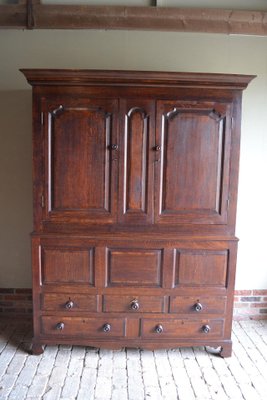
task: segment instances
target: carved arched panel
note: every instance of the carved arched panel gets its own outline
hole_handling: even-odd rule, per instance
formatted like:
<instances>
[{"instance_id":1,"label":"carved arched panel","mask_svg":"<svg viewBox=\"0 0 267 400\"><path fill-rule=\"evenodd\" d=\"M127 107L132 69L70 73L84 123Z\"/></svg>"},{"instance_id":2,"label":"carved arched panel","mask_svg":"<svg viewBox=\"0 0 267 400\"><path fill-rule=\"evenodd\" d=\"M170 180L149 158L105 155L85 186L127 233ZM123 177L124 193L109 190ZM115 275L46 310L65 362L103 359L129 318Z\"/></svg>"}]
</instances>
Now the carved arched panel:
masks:
<instances>
[{"instance_id":1,"label":"carved arched panel","mask_svg":"<svg viewBox=\"0 0 267 400\"><path fill-rule=\"evenodd\" d=\"M79 217L100 220L104 217L110 218L114 211L114 179L112 171L114 170L112 143L117 141L113 127L116 102L98 101L96 105L91 102L81 101L74 104L66 97L60 104L48 104L45 120L47 139L46 173L47 183L47 206L48 218L55 218L60 215L70 216L75 218Z\"/></svg>"},{"instance_id":2,"label":"carved arched panel","mask_svg":"<svg viewBox=\"0 0 267 400\"><path fill-rule=\"evenodd\" d=\"M176 104L159 102L161 123L161 131L158 138L161 143L161 158L159 178L158 222L171 218L173 222L186 221L200 223L225 223L227 216L227 193L229 181L229 173L230 139L231 134L229 112L226 105L217 105L213 103L193 103Z\"/></svg>"},{"instance_id":3,"label":"carved arched panel","mask_svg":"<svg viewBox=\"0 0 267 400\"><path fill-rule=\"evenodd\" d=\"M122 103L122 115L124 115L123 131L124 133L123 137L120 174L122 172L121 183L121 204L120 219L127 222L136 221L136 218L143 222L151 221L152 213L152 189L151 158L150 154L152 146L152 127L154 123L153 118L154 112L153 103L144 101L124 100Z\"/></svg>"}]
</instances>

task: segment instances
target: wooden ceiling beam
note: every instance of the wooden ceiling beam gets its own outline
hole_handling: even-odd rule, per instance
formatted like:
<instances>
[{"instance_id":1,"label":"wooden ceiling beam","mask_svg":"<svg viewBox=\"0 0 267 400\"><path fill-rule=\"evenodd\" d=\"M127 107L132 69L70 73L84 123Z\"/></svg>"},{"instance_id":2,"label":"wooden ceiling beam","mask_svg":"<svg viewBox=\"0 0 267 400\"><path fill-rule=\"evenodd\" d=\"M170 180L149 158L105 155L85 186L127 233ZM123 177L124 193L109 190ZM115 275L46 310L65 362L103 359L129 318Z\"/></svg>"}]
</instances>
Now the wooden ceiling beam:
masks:
<instances>
[{"instance_id":1,"label":"wooden ceiling beam","mask_svg":"<svg viewBox=\"0 0 267 400\"><path fill-rule=\"evenodd\" d=\"M182 32L196 32L253 35L267 36L267 12L257 11L232 10L216 9L199 9L159 7L99 6L77 5L49 5L41 4L39 0L21 0L19 4L13 5L0 5L0 28L54 29L114 29L137 30L173 31Z\"/></svg>"}]
</instances>

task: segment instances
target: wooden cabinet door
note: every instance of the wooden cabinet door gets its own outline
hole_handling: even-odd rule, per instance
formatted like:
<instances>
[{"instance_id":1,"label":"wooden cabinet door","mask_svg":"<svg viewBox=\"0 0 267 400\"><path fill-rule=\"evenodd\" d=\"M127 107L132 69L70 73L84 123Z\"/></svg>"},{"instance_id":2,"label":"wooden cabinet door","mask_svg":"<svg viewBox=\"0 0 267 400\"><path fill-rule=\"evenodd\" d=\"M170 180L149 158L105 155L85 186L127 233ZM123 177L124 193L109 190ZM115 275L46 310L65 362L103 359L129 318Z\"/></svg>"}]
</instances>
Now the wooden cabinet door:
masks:
<instances>
[{"instance_id":1,"label":"wooden cabinet door","mask_svg":"<svg viewBox=\"0 0 267 400\"><path fill-rule=\"evenodd\" d=\"M83 220L93 223L103 223L112 222L116 219L117 197L117 159L114 154L117 143L117 115L118 104L117 100L77 98L69 96L60 96L52 100L44 98L42 102L43 119L45 140L45 208L46 220L63 220L79 222Z\"/></svg>"},{"instance_id":2,"label":"wooden cabinet door","mask_svg":"<svg viewBox=\"0 0 267 400\"><path fill-rule=\"evenodd\" d=\"M152 222L153 214L153 172L152 157L154 141L155 111L155 104L153 100L149 100L137 98L135 99L121 99L120 104L120 144L119 148L120 162L119 175L120 173L119 192L119 200L118 219L120 223L133 224L144 224Z\"/></svg>"},{"instance_id":3,"label":"wooden cabinet door","mask_svg":"<svg viewBox=\"0 0 267 400\"><path fill-rule=\"evenodd\" d=\"M231 105L226 103L187 101L182 102L162 100L157 102L157 120L156 143L160 161L156 164L155 221L159 223L171 224L175 223L220 224L227 224L227 218L230 158L231 136Z\"/></svg>"}]
</instances>

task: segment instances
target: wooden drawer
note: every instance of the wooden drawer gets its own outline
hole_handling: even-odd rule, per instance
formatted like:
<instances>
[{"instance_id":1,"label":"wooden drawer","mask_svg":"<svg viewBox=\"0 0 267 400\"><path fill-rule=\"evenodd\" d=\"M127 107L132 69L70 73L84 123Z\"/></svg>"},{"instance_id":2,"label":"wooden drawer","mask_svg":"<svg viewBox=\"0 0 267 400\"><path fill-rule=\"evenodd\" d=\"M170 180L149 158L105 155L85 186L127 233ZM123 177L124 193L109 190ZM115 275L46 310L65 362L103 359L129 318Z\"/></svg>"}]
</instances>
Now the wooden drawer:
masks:
<instances>
[{"instance_id":1,"label":"wooden drawer","mask_svg":"<svg viewBox=\"0 0 267 400\"><path fill-rule=\"evenodd\" d=\"M74 294L51 293L47 293L42 295L41 300L41 304L42 310L47 310L75 312L76 311L80 311L97 312L97 304L98 296L92 295L83 295L72 293Z\"/></svg>"},{"instance_id":2,"label":"wooden drawer","mask_svg":"<svg viewBox=\"0 0 267 400\"><path fill-rule=\"evenodd\" d=\"M195 314L222 314L225 312L226 304L226 296L216 297L193 297L175 296L171 297L170 304L170 313L186 314L190 313Z\"/></svg>"},{"instance_id":3,"label":"wooden drawer","mask_svg":"<svg viewBox=\"0 0 267 400\"><path fill-rule=\"evenodd\" d=\"M109 318L107 315L107 318L91 317L86 318L80 317L72 317L50 316L43 316L41 319L41 330L43 334L50 335L75 336L102 337L120 337L125 336L126 330L126 323L124 318Z\"/></svg>"},{"instance_id":4,"label":"wooden drawer","mask_svg":"<svg viewBox=\"0 0 267 400\"><path fill-rule=\"evenodd\" d=\"M159 318L157 319L142 319L141 326L141 334L143 338L159 339L168 337L173 338L182 338L189 339L193 338L197 339L212 338L219 338L223 336L224 326L224 320L220 319L212 320L177 319L163 318Z\"/></svg>"},{"instance_id":5,"label":"wooden drawer","mask_svg":"<svg viewBox=\"0 0 267 400\"><path fill-rule=\"evenodd\" d=\"M145 313L161 313L165 311L165 296L127 296L109 295L105 295L103 301L103 312L129 312L138 313L136 312Z\"/></svg>"}]
</instances>

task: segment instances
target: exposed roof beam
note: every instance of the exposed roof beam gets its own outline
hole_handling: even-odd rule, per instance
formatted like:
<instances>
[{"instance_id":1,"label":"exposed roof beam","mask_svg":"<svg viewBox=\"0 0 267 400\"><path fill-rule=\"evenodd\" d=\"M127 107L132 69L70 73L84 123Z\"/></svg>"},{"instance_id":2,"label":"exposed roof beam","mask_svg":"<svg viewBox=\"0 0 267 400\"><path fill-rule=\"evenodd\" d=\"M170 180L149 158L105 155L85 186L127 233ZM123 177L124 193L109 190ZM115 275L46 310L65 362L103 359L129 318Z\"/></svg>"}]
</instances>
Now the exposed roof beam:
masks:
<instances>
[{"instance_id":1,"label":"exposed roof beam","mask_svg":"<svg viewBox=\"0 0 267 400\"><path fill-rule=\"evenodd\" d=\"M217 33L232 34L258 35L267 36L267 12L257 11L214 9L208 9L156 7L102 6L74 5L49 5L41 4L39 0L21 0L19 4L13 5L0 5L0 28L54 29L111 29L144 30Z\"/></svg>"}]
</instances>

